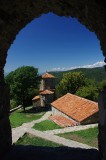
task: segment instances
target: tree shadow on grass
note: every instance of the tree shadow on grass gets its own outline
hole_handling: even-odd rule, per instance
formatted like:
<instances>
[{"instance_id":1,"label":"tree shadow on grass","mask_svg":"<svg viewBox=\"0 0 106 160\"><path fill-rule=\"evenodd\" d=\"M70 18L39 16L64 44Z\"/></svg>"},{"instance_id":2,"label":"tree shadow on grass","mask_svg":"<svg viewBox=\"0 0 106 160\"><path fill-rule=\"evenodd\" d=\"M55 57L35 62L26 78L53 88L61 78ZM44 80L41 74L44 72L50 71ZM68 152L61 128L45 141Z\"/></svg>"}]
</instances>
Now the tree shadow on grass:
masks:
<instances>
[{"instance_id":1,"label":"tree shadow on grass","mask_svg":"<svg viewBox=\"0 0 106 160\"><path fill-rule=\"evenodd\" d=\"M94 149L85 149L77 148L63 147L39 147L28 145L29 146L17 145L13 145L11 148L11 149L7 154L2 160L33 160L100 160L100 158L98 150Z\"/></svg>"}]
</instances>

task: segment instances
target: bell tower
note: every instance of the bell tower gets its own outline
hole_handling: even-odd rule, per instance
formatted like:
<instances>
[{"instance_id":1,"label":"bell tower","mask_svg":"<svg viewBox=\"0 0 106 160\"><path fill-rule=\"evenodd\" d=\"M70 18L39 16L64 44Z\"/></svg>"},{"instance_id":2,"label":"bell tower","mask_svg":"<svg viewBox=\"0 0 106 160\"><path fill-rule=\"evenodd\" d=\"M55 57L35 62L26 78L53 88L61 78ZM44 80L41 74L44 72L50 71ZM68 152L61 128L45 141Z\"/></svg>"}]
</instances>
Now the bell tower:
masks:
<instances>
[{"instance_id":1,"label":"bell tower","mask_svg":"<svg viewBox=\"0 0 106 160\"><path fill-rule=\"evenodd\" d=\"M46 72L46 73L42 75L42 77L40 87L40 91L48 90L53 91L55 91L55 77L53 75Z\"/></svg>"}]
</instances>

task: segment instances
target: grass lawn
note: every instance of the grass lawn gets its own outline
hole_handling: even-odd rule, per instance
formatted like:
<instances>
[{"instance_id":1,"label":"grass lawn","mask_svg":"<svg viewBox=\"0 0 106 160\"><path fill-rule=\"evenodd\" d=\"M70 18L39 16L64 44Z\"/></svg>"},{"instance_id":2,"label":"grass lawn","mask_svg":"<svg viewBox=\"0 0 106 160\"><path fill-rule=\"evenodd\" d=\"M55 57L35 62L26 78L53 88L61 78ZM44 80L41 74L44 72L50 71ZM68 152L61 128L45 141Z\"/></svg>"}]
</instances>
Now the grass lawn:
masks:
<instances>
[{"instance_id":1,"label":"grass lawn","mask_svg":"<svg viewBox=\"0 0 106 160\"><path fill-rule=\"evenodd\" d=\"M39 112L37 113L33 111L34 112L31 112L31 108L30 107L26 109L26 112L23 112L23 109L20 109L16 111L11 113L10 116L10 120L12 128L18 127L19 126L23 124L23 123L30 122L33 120L35 120L41 118L44 114L46 112Z\"/></svg>"},{"instance_id":2,"label":"grass lawn","mask_svg":"<svg viewBox=\"0 0 106 160\"><path fill-rule=\"evenodd\" d=\"M97 138L98 134L98 129L96 126L95 128L91 128L84 130L80 131L70 132L62 134L58 134L59 136L69 139L74 140L79 142L84 143L91 146L99 148L98 147L98 142Z\"/></svg>"},{"instance_id":3,"label":"grass lawn","mask_svg":"<svg viewBox=\"0 0 106 160\"><path fill-rule=\"evenodd\" d=\"M53 122L49 120L45 120L41 122L34 125L33 128L37 130L43 131L57 129L58 129L62 128Z\"/></svg>"},{"instance_id":4,"label":"grass lawn","mask_svg":"<svg viewBox=\"0 0 106 160\"><path fill-rule=\"evenodd\" d=\"M37 137L36 137L30 134L27 133L14 144L19 145L28 145L41 146L55 147L58 147L63 145L61 145L50 141Z\"/></svg>"}]
</instances>

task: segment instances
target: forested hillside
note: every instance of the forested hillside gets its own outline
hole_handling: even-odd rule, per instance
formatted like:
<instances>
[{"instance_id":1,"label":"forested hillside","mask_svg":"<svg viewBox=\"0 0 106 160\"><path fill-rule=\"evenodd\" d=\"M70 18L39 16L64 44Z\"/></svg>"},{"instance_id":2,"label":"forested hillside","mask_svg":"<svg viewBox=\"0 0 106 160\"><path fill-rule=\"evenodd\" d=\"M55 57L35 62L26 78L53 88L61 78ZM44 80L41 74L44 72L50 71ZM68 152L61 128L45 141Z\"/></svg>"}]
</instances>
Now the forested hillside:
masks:
<instances>
[{"instance_id":1,"label":"forested hillside","mask_svg":"<svg viewBox=\"0 0 106 160\"><path fill-rule=\"evenodd\" d=\"M94 80L97 82L100 82L106 79L106 73L103 67L100 67L96 68L80 68L72 70L64 71L63 71L49 72L52 74L56 77L56 84L58 84L62 78L64 73L73 72L82 72L85 76L86 78Z\"/></svg>"}]
</instances>

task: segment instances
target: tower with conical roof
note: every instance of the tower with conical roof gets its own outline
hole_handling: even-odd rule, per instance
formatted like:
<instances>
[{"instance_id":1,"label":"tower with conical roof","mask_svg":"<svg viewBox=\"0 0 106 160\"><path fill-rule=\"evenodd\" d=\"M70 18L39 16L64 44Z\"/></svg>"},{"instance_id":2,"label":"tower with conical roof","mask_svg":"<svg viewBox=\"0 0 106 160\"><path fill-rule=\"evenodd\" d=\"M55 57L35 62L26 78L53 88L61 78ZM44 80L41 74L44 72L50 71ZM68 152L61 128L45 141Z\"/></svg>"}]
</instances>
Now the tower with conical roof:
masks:
<instances>
[{"instance_id":1,"label":"tower with conical roof","mask_svg":"<svg viewBox=\"0 0 106 160\"><path fill-rule=\"evenodd\" d=\"M55 89L55 77L51 74L46 72L46 73L42 75L42 77L40 87L40 91L49 90L54 91Z\"/></svg>"},{"instance_id":2,"label":"tower with conical roof","mask_svg":"<svg viewBox=\"0 0 106 160\"><path fill-rule=\"evenodd\" d=\"M32 99L33 103L33 106L36 107L39 105L39 106L44 107L48 107L52 106L50 104L54 101L55 97L55 77L51 74L46 72L46 73L41 76L41 80L39 92L39 96L37 96Z\"/></svg>"}]
</instances>

